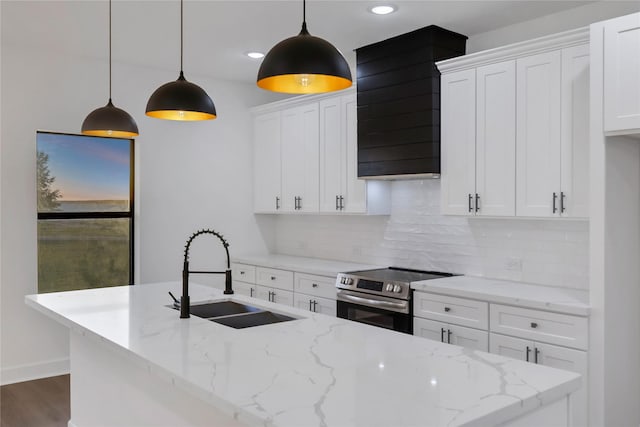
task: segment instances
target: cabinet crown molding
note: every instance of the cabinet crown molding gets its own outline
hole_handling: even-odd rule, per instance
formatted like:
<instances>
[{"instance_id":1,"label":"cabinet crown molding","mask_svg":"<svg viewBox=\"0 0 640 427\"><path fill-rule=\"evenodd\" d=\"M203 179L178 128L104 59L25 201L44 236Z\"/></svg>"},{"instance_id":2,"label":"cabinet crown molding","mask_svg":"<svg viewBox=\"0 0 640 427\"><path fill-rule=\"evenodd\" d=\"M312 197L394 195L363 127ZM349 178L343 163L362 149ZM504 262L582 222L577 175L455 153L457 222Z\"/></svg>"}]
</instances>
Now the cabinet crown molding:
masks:
<instances>
[{"instance_id":1,"label":"cabinet crown molding","mask_svg":"<svg viewBox=\"0 0 640 427\"><path fill-rule=\"evenodd\" d=\"M580 28L512 44L500 47L478 52L459 57L437 62L436 65L441 73L446 73L468 69L490 64L532 55L558 49L584 44L589 42L589 27L582 27Z\"/></svg>"},{"instance_id":2,"label":"cabinet crown molding","mask_svg":"<svg viewBox=\"0 0 640 427\"><path fill-rule=\"evenodd\" d=\"M356 95L356 87L355 83L350 87L344 90L312 95L302 95L288 98L257 106L250 108L250 112L254 115L262 114L297 106L320 101L324 99L341 96Z\"/></svg>"}]
</instances>

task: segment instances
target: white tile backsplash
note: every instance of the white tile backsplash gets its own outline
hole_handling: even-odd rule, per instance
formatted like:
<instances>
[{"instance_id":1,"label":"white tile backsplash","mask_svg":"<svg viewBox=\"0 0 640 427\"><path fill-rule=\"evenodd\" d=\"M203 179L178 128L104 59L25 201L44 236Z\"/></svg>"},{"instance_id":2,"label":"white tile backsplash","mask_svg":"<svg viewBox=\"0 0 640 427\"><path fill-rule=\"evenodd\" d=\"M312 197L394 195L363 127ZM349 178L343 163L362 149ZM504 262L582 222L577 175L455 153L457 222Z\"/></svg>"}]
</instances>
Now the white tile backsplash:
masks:
<instances>
[{"instance_id":1,"label":"white tile backsplash","mask_svg":"<svg viewBox=\"0 0 640 427\"><path fill-rule=\"evenodd\" d=\"M561 219L472 218L440 215L440 180L392 181L392 212L390 216L279 215L276 221L276 252L283 254L450 272L501 279L514 280L569 288L588 289L588 221Z\"/></svg>"}]
</instances>

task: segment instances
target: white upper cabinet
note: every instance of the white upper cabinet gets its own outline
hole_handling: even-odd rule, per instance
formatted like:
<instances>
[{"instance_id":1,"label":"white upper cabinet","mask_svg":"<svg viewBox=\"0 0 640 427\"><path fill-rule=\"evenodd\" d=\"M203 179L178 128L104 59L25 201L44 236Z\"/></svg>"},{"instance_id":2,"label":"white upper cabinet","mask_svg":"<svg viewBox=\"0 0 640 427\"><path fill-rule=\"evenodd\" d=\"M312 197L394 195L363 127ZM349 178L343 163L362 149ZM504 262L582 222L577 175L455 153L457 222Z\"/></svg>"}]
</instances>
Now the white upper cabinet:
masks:
<instances>
[{"instance_id":1,"label":"white upper cabinet","mask_svg":"<svg viewBox=\"0 0 640 427\"><path fill-rule=\"evenodd\" d=\"M589 217L589 113L589 88L590 82L589 71L590 67L589 44L585 44L562 49L562 100L561 141L561 216L578 217Z\"/></svg>"},{"instance_id":2,"label":"white upper cabinet","mask_svg":"<svg viewBox=\"0 0 640 427\"><path fill-rule=\"evenodd\" d=\"M282 111L281 131L282 157L282 212L318 212L319 164L319 126L318 103L312 103Z\"/></svg>"},{"instance_id":3,"label":"white upper cabinet","mask_svg":"<svg viewBox=\"0 0 640 427\"><path fill-rule=\"evenodd\" d=\"M604 31L604 132L611 134L629 134L640 133L640 12L610 20L605 22Z\"/></svg>"},{"instance_id":4,"label":"white upper cabinet","mask_svg":"<svg viewBox=\"0 0 640 427\"><path fill-rule=\"evenodd\" d=\"M475 193L476 135L476 77L475 68L441 75L441 175L442 197L441 211L445 214L458 215L466 215L473 214Z\"/></svg>"},{"instance_id":5,"label":"white upper cabinet","mask_svg":"<svg viewBox=\"0 0 640 427\"><path fill-rule=\"evenodd\" d=\"M255 116L254 121L254 208L254 212L270 213L277 212L281 207L281 140L280 136L281 128L281 112L273 112Z\"/></svg>"},{"instance_id":6,"label":"white upper cabinet","mask_svg":"<svg viewBox=\"0 0 640 427\"><path fill-rule=\"evenodd\" d=\"M441 72L442 180L442 210L443 214L489 216L558 217L588 217L589 169L589 53L587 29L579 29L448 60L437 63Z\"/></svg>"},{"instance_id":7,"label":"white upper cabinet","mask_svg":"<svg viewBox=\"0 0 640 427\"><path fill-rule=\"evenodd\" d=\"M476 214L494 216L513 216L515 212L515 158L516 153L515 134L515 107L516 99L515 60L479 67L476 72L477 84L476 169L476 189L475 208Z\"/></svg>"},{"instance_id":8,"label":"white upper cabinet","mask_svg":"<svg viewBox=\"0 0 640 427\"><path fill-rule=\"evenodd\" d=\"M561 91L561 51L553 51L523 58L517 60L517 135L516 140L517 164L516 181L517 187L516 210L517 216L531 216L542 217L556 215L560 209L560 179Z\"/></svg>"},{"instance_id":9,"label":"white upper cabinet","mask_svg":"<svg viewBox=\"0 0 640 427\"><path fill-rule=\"evenodd\" d=\"M254 124L255 141L254 148L255 197L254 212L259 213L322 213L386 215L390 213L390 186L388 182L357 179L357 106L355 93L350 90L347 94L306 96L254 108L255 119Z\"/></svg>"}]
</instances>

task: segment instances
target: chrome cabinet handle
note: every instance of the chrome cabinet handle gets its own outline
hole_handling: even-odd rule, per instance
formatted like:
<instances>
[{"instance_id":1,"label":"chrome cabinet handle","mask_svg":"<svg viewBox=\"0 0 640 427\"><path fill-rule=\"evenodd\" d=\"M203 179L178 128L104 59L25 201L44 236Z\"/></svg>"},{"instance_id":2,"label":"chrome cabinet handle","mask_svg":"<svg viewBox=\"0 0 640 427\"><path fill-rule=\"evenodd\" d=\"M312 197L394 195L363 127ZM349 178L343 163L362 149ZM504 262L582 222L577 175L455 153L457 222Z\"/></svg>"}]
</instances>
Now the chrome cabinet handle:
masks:
<instances>
[{"instance_id":1,"label":"chrome cabinet handle","mask_svg":"<svg viewBox=\"0 0 640 427\"><path fill-rule=\"evenodd\" d=\"M472 201L473 199L472 194L469 193L468 196L468 212L472 212L473 210L472 205Z\"/></svg>"},{"instance_id":2,"label":"chrome cabinet handle","mask_svg":"<svg viewBox=\"0 0 640 427\"><path fill-rule=\"evenodd\" d=\"M564 201L565 201L566 194L563 192L561 192L560 195L560 213L564 213L566 210Z\"/></svg>"},{"instance_id":3,"label":"chrome cabinet handle","mask_svg":"<svg viewBox=\"0 0 640 427\"><path fill-rule=\"evenodd\" d=\"M240 271L240 275L244 275L245 273L245 271Z\"/></svg>"},{"instance_id":4,"label":"chrome cabinet handle","mask_svg":"<svg viewBox=\"0 0 640 427\"><path fill-rule=\"evenodd\" d=\"M270 280L273 280L271 281L276 280L276 277L274 276L270 276Z\"/></svg>"},{"instance_id":5,"label":"chrome cabinet handle","mask_svg":"<svg viewBox=\"0 0 640 427\"><path fill-rule=\"evenodd\" d=\"M336 195L336 204L335 209L338 210L339 210L339 197L340 196Z\"/></svg>"},{"instance_id":6,"label":"chrome cabinet handle","mask_svg":"<svg viewBox=\"0 0 640 427\"><path fill-rule=\"evenodd\" d=\"M535 348L534 355L534 363L538 364L538 358L540 351L539 349Z\"/></svg>"},{"instance_id":7,"label":"chrome cabinet handle","mask_svg":"<svg viewBox=\"0 0 640 427\"><path fill-rule=\"evenodd\" d=\"M444 307L444 310L445 312L449 312L451 310L450 307Z\"/></svg>"},{"instance_id":8,"label":"chrome cabinet handle","mask_svg":"<svg viewBox=\"0 0 640 427\"><path fill-rule=\"evenodd\" d=\"M344 210L344 197L342 196L339 197L340 201L340 210Z\"/></svg>"},{"instance_id":9,"label":"chrome cabinet handle","mask_svg":"<svg viewBox=\"0 0 640 427\"><path fill-rule=\"evenodd\" d=\"M309 311L313 311L312 308L312 301L310 298L309 303Z\"/></svg>"},{"instance_id":10,"label":"chrome cabinet handle","mask_svg":"<svg viewBox=\"0 0 640 427\"><path fill-rule=\"evenodd\" d=\"M301 210L302 208L302 197L298 197L298 210Z\"/></svg>"},{"instance_id":11,"label":"chrome cabinet handle","mask_svg":"<svg viewBox=\"0 0 640 427\"><path fill-rule=\"evenodd\" d=\"M538 327L538 324L535 322L531 322L530 326L532 327L530 328L534 328L534 329Z\"/></svg>"},{"instance_id":12,"label":"chrome cabinet handle","mask_svg":"<svg viewBox=\"0 0 640 427\"><path fill-rule=\"evenodd\" d=\"M274 198L276 199L276 210L279 210L280 208L280 198L278 197Z\"/></svg>"},{"instance_id":13,"label":"chrome cabinet handle","mask_svg":"<svg viewBox=\"0 0 640 427\"><path fill-rule=\"evenodd\" d=\"M445 343L444 342L444 337L445 329L443 328L441 328L441 342Z\"/></svg>"},{"instance_id":14,"label":"chrome cabinet handle","mask_svg":"<svg viewBox=\"0 0 640 427\"><path fill-rule=\"evenodd\" d=\"M480 197L478 193L476 193L475 196L475 212L477 213L480 209Z\"/></svg>"},{"instance_id":15,"label":"chrome cabinet handle","mask_svg":"<svg viewBox=\"0 0 640 427\"><path fill-rule=\"evenodd\" d=\"M318 284L314 283L312 283L312 287L315 288L319 287L318 286Z\"/></svg>"},{"instance_id":16,"label":"chrome cabinet handle","mask_svg":"<svg viewBox=\"0 0 640 427\"><path fill-rule=\"evenodd\" d=\"M557 210L556 204L558 196L556 192L553 192L553 200L552 213L557 213L558 209Z\"/></svg>"},{"instance_id":17,"label":"chrome cabinet handle","mask_svg":"<svg viewBox=\"0 0 640 427\"><path fill-rule=\"evenodd\" d=\"M255 288L250 288L250 297L253 297L254 289Z\"/></svg>"},{"instance_id":18,"label":"chrome cabinet handle","mask_svg":"<svg viewBox=\"0 0 640 427\"><path fill-rule=\"evenodd\" d=\"M317 312L317 301L314 300L313 303L313 311L314 313Z\"/></svg>"},{"instance_id":19,"label":"chrome cabinet handle","mask_svg":"<svg viewBox=\"0 0 640 427\"><path fill-rule=\"evenodd\" d=\"M449 343L451 343L450 340L452 333L450 330L447 330L447 343L451 344Z\"/></svg>"},{"instance_id":20,"label":"chrome cabinet handle","mask_svg":"<svg viewBox=\"0 0 640 427\"><path fill-rule=\"evenodd\" d=\"M526 361L529 362L529 355L531 350L529 346L526 346Z\"/></svg>"}]
</instances>

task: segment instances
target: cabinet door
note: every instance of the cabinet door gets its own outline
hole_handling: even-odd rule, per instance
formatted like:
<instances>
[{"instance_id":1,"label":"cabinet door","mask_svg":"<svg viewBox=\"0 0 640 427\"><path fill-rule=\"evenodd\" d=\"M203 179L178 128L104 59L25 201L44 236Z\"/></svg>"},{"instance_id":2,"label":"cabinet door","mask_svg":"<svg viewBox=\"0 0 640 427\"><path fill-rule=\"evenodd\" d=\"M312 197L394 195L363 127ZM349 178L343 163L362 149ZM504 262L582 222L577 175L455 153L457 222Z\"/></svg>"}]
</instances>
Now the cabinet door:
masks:
<instances>
[{"instance_id":1,"label":"cabinet door","mask_svg":"<svg viewBox=\"0 0 640 427\"><path fill-rule=\"evenodd\" d=\"M233 281L233 289L236 294L243 295L251 297L257 297L256 289L256 285L248 283L237 281Z\"/></svg>"},{"instance_id":2,"label":"cabinet door","mask_svg":"<svg viewBox=\"0 0 640 427\"><path fill-rule=\"evenodd\" d=\"M294 306L300 309L332 316L336 317L336 312L337 308L335 300L299 293L295 292L293 297L294 299Z\"/></svg>"},{"instance_id":3,"label":"cabinet door","mask_svg":"<svg viewBox=\"0 0 640 427\"><path fill-rule=\"evenodd\" d=\"M440 342L446 342L447 338L446 333L448 325L446 323L429 320L417 317L414 317L414 321L413 324L414 328L413 335L418 336Z\"/></svg>"},{"instance_id":4,"label":"cabinet door","mask_svg":"<svg viewBox=\"0 0 640 427\"><path fill-rule=\"evenodd\" d=\"M562 49L562 116L561 125L562 129L561 144L561 215L572 217L588 217L589 193L589 113L589 66L589 44Z\"/></svg>"},{"instance_id":5,"label":"cabinet door","mask_svg":"<svg viewBox=\"0 0 640 427\"><path fill-rule=\"evenodd\" d=\"M340 96L320 101L319 106L319 118L320 122L319 135L320 185L320 212L340 212L339 197L345 193L346 171L346 148L344 142L343 131L344 121Z\"/></svg>"},{"instance_id":6,"label":"cabinet door","mask_svg":"<svg viewBox=\"0 0 640 427\"><path fill-rule=\"evenodd\" d=\"M516 208L516 215L523 216L550 217L558 215L560 186L560 140L561 130L560 126L561 100L561 51L554 51L523 58L517 60L516 93L517 104L516 149L516 187L517 191ZM556 209L554 213L554 200Z\"/></svg>"},{"instance_id":7,"label":"cabinet door","mask_svg":"<svg viewBox=\"0 0 640 427\"><path fill-rule=\"evenodd\" d=\"M256 285L256 292L255 296L260 299L276 303L290 306L294 306L294 301L293 292L287 291L280 289Z\"/></svg>"},{"instance_id":8,"label":"cabinet door","mask_svg":"<svg viewBox=\"0 0 640 427\"><path fill-rule=\"evenodd\" d=\"M640 12L607 21L604 30L604 132L623 133L640 133Z\"/></svg>"},{"instance_id":9,"label":"cabinet door","mask_svg":"<svg viewBox=\"0 0 640 427\"><path fill-rule=\"evenodd\" d=\"M345 192L343 195L343 212L354 213L363 213L367 212L367 185L365 180L358 179L357 170L357 106L356 95L342 96L341 100L343 115L343 127L341 130L346 152L345 165L346 169L345 184Z\"/></svg>"},{"instance_id":10,"label":"cabinet door","mask_svg":"<svg viewBox=\"0 0 640 427\"><path fill-rule=\"evenodd\" d=\"M479 67L476 71L477 81L477 123L476 146L476 192L478 196L477 214L495 216L515 216L515 206L516 118L515 113L516 96L515 91L515 60Z\"/></svg>"},{"instance_id":11,"label":"cabinet door","mask_svg":"<svg viewBox=\"0 0 640 427\"><path fill-rule=\"evenodd\" d=\"M529 361L529 360L533 361L532 357L533 357L532 353L534 349L534 343L531 341L505 336L500 334L490 333L489 336L489 343L490 353L498 354L504 356L520 360Z\"/></svg>"},{"instance_id":12,"label":"cabinet door","mask_svg":"<svg viewBox=\"0 0 640 427\"><path fill-rule=\"evenodd\" d=\"M476 111L476 82L475 69L441 75L441 164L442 170L441 179L442 197L441 210L443 214L462 215L471 215L474 210L470 200L475 194L475 159Z\"/></svg>"},{"instance_id":13,"label":"cabinet door","mask_svg":"<svg viewBox=\"0 0 640 427\"><path fill-rule=\"evenodd\" d=\"M449 324L447 327L448 342L451 344L458 345L463 347L486 352L489 351L489 333L486 331Z\"/></svg>"},{"instance_id":14,"label":"cabinet door","mask_svg":"<svg viewBox=\"0 0 640 427\"><path fill-rule=\"evenodd\" d=\"M318 102L289 109L282 111L282 199L282 210L286 212L319 212L319 131Z\"/></svg>"},{"instance_id":15,"label":"cabinet door","mask_svg":"<svg viewBox=\"0 0 640 427\"><path fill-rule=\"evenodd\" d=\"M253 149L254 155L254 212L276 212L280 206L281 192L281 112L275 112L256 116L254 120L254 145Z\"/></svg>"},{"instance_id":16,"label":"cabinet door","mask_svg":"<svg viewBox=\"0 0 640 427\"><path fill-rule=\"evenodd\" d=\"M587 376L588 370L587 357L587 353L583 351L569 349L553 345L535 342L535 348L538 352L538 363L543 365L566 370L578 373L582 375L582 387L577 391L571 395L572 411L572 425L577 426L584 426L588 425L588 413L587 400L588 396L587 389L588 381Z\"/></svg>"}]
</instances>

